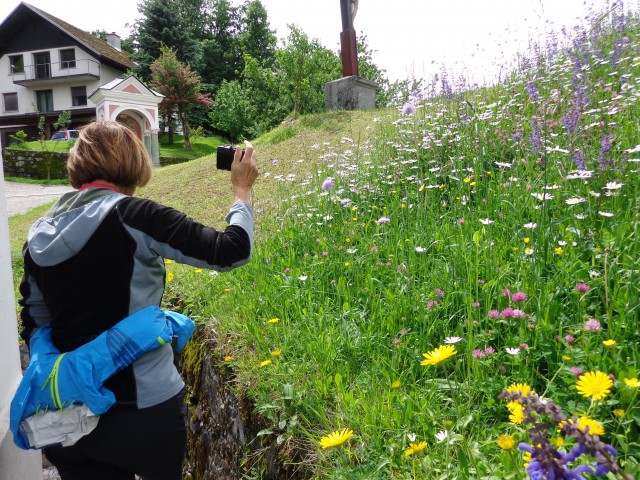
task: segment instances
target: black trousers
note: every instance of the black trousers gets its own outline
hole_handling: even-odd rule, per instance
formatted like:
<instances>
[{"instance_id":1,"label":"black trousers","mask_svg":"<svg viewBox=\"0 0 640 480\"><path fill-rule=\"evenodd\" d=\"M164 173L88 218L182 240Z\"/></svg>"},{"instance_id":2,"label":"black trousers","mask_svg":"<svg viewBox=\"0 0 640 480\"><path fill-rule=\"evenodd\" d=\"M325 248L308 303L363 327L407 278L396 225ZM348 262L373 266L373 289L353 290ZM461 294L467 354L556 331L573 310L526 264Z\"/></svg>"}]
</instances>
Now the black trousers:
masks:
<instances>
[{"instance_id":1,"label":"black trousers","mask_svg":"<svg viewBox=\"0 0 640 480\"><path fill-rule=\"evenodd\" d=\"M186 445L186 407L184 403L184 390L174 397L158 405L140 410L126 409L115 406L102 415L95 430L70 447L52 447L44 449L44 453L51 463L57 468L62 480L134 480L136 474L147 480L182 480L182 470Z\"/></svg>"}]
</instances>

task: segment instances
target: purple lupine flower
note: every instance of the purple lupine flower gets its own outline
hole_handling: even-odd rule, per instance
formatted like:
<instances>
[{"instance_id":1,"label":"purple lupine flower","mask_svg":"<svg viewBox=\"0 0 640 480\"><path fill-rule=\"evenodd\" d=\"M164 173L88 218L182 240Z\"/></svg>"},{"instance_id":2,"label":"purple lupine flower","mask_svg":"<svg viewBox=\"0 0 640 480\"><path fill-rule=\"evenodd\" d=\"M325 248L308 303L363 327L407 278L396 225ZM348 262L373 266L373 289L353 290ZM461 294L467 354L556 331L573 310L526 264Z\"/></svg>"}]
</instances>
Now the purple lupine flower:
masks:
<instances>
[{"instance_id":1,"label":"purple lupine flower","mask_svg":"<svg viewBox=\"0 0 640 480\"><path fill-rule=\"evenodd\" d=\"M573 159L576 165L576 169L580 171L586 170L586 166L584 157L581 151L579 150L575 150L573 157Z\"/></svg>"},{"instance_id":2,"label":"purple lupine flower","mask_svg":"<svg viewBox=\"0 0 640 480\"><path fill-rule=\"evenodd\" d=\"M539 94L535 79L527 82L526 88L530 98L534 101L537 101L539 97Z\"/></svg>"},{"instance_id":3,"label":"purple lupine flower","mask_svg":"<svg viewBox=\"0 0 640 480\"><path fill-rule=\"evenodd\" d=\"M598 157L600 171L604 170L611 162L611 158L608 157L612 147L612 142L615 138L615 135L604 135L600 142L599 159Z\"/></svg>"},{"instance_id":4,"label":"purple lupine flower","mask_svg":"<svg viewBox=\"0 0 640 480\"><path fill-rule=\"evenodd\" d=\"M536 154L542 153L544 148L544 142L541 136L541 125L539 121L531 120L529 122L531 129L530 144L532 151Z\"/></svg>"},{"instance_id":5,"label":"purple lupine flower","mask_svg":"<svg viewBox=\"0 0 640 480\"><path fill-rule=\"evenodd\" d=\"M325 179L321 186L322 190L328 190L326 191L333 189L335 186L335 182L333 178L331 177L329 177Z\"/></svg>"}]
</instances>

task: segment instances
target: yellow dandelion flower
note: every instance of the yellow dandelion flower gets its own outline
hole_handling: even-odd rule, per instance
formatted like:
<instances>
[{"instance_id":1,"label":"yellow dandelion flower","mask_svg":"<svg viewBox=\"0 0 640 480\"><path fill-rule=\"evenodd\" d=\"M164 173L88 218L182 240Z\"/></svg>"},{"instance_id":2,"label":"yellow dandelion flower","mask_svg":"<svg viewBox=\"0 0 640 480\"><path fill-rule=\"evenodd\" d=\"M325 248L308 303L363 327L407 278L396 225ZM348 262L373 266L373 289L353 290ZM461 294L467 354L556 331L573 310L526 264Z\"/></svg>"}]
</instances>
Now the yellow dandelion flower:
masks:
<instances>
[{"instance_id":1,"label":"yellow dandelion flower","mask_svg":"<svg viewBox=\"0 0 640 480\"><path fill-rule=\"evenodd\" d=\"M271 351L271 355L275 357L279 357L281 355L282 351L280 350L273 350L275 351Z\"/></svg>"},{"instance_id":2,"label":"yellow dandelion flower","mask_svg":"<svg viewBox=\"0 0 640 480\"><path fill-rule=\"evenodd\" d=\"M470 183L471 182L471 178L469 177L465 177L463 181L466 183Z\"/></svg>"},{"instance_id":3,"label":"yellow dandelion flower","mask_svg":"<svg viewBox=\"0 0 640 480\"><path fill-rule=\"evenodd\" d=\"M610 339L609 339L602 342L604 346L610 347L614 346L616 344L616 340Z\"/></svg>"},{"instance_id":4,"label":"yellow dandelion flower","mask_svg":"<svg viewBox=\"0 0 640 480\"><path fill-rule=\"evenodd\" d=\"M530 237L526 237L523 239L524 243L529 243L530 241Z\"/></svg>"},{"instance_id":5,"label":"yellow dandelion flower","mask_svg":"<svg viewBox=\"0 0 640 480\"><path fill-rule=\"evenodd\" d=\"M558 247L554 248L554 253L557 255L561 255L565 252L564 251L561 247Z\"/></svg>"},{"instance_id":6,"label":"yellow dandelion flower","mask_svg":"<svg viewBox=\"0 0 640 480\"><path fill-rule=\"evenodd\" d=\"M535 394L536 393L532 388L531 386L525 383L515 383L507 387L507 392L511 393L518 392L524 397L525 397L531 394Z\"/></svg>"},{"instance_id":7,"label":"yellow dandelion flower","mask_svg":"<svg viewBox=\"0 0 640 480\"><path fill-rule=\"evenodd\" d=\"M278 318L272 318L268 320L267 319L267 323L271 324L275 324L279 322L281 320Z\"/></svg>"},{"instance_id":8,"label":"yellow dandelion flower","mask_svg":"<svg viewBox=\"0 0 640 480\"><path fill-rule=\"evenodd\" d=\"M524 251L526 254L530 254L534 251L529 247L528 247L524 249Z\"/></svg>"},{"instance_id":9,"label":"yellow dandelion flower","mask_svg":"<svg viewBox=\"0 0 640 480\"><path fill-rule=\"evenodd\" d=\"M612 412L615 417L623 417L625 414L625 410L623 409L614 409L613 412Z\"/></svg>"},{"instance_id":10,"label":"yellow dandelion flower","mask_svg":"<svg viewBox=\"0 0 640 480\"><path fill-rule=\"evenodd\" d=\"M203 269L201 268L196 268L195 271L197 273L199 273L203 271Z\"/></svg>"},{"instance_id":11,"label":"yellow dandelion flower","mask_svg":"<svg viewBox=\"0 0 640 480\"><path fill-rule=\"evenodd\" d=\"M588 372L580 376L576 385L578 392L585 397L590 397L594 400L603 400L610 392L611 387L613 386L613 382L608 374L597 371L595 372Z\"/></svg>"},{"instance_id":12,"label":"yellow dandelion flower","mask_svg":"<svg viewBox=\"0 0 640 480\"><path fill-rule=\"evenodd\" d=\"M396 389L400 387L401 385L401 384L400 380L396 380L392 382L390 386L391 386L392 389Z\"/></svg>"},{"instance_id":13,"label":"yellow dandelion flower","mask_svg":"<svg viewBox=\"0 0 640 480\"><path fill-rule=\"evenodd\" d=\"M412 455L421 451L426 448L427 444L426 441L423 441L416 444L417 443L410 443L409 447L405 450L405 455L408 456Z\"/></svg>"},{"instance_id":14,"label":"yellow dandelion flower","mask_svg":"<svg viewBox=\"0 0 640 480\"><path fill-rule=\"evenodd\" d=\"M476 186L476 182L474 181L473 180L470 184L470 186Z\"/></svg>"},{"instance_id":15,"label":"yellow dandelion flower","mask_svg":"<svg viewBox=\"0 0 640 480\"><path fill-rule=\"evenodd\" d=\"M524 409L522 405L516 402L509 410L510 410L509 420L513 423L519 425L523 423L525 417L524 413Z\"/></svg>"},{"instance_id":16,"label":"yellow dandelion flower","mask_svg":"<svg viewBox=\"0 0 640 480\"><path fill-rule=\"evenodd\" d=\"M563 361L570 361L571 359L571 357L566 355L564 355L561 357Z\"/></svg>"},{"instance_id":17,"label":"yellow dandelion flower","mask_svg":"<svg viewBox=\"0 0 640 480\"><path fill-rule=\"evenodd\" d=\"M559 437L552 439L552 443L557 447L561 447L565 445L565 441L562 437Z\"/></svg>"},{"instance_id":18,"label":"yellow dandelion flower","mask_svg":"<svg viewBox=\"0 0 640 480\"><path fill-rule=\"evenodd\" d=\"M496 443L501 449L506 450L511 450L515 445L515 440L513 436L508 434L503 434L498 438Z\"/></svg>"},{"instance_id":19,"label":"yellow dandelion flower","mask_svg":"<svg viewBox=\"0 0 640 480\"><path fill-rule=\"evenodd\" d=\"M419 187L419 192L421 192L425 189L425 185L424 184L420 184L422 185Z\"/></svg>"},{"instance_id":20,"label":"yellow dandelion flower","mask_svg":"<svg viewBox=\"0 0 640 480\"><path fill-rule=\"evenodd\" d=\"M260 367L264 367L272 363L272 361L268 359L269 360L265 360L260 363Z\"/></svg>"},{"instance_id":21,"label":"yellow dandelion flower","mask_svg":"<svg viewBox=\"0 0 640 480\"><path fill-rule=\"evenodd\" d=\"M171 282L174 278L174 274L172 272L168 272L166 275L166 282Z\"/></svg>"},{"instance_id":22,"label":"yellow dandelion flower","mask_svg":"<svg viewBox=\"0 0 640 480\"><path fill-rule=\"evenodd\" d=\"M229 362L233 359L232 356L228 355L226 356L225 356L223 360L226 362Z\"/></svg>"},{"instance_id":23,"label":"yellow dandelion flower","mask_svg":"<svg viewBox=\"0 0 640 480\"><path fill-rule=\"evenodd\" d=\"M349 267L350 266L350 262L345 262L344 265L345 267Z\"/></svg>"},{"instance_id":24,"label":"yellow dandelion flower","mask_svg":"<svg viewBox=\"0 0 640 480\"><path fill-rule=\"evenodd\" d=\"M347 440L353 436L353 431L346 428L341 431L337 431L333 432L328 435L321 438L320 443L323 449L338 446L342 444Z\"/></svg>"},{"instance_id":25,"label":"yellow dandelion flower","mask_svg":"<svg viewBox=\"0 0 640 480\"><path fill-rule=\"evenodd\" d=\"M582 432L586 433L588 427L588 433L594 435L603 435L605 431L604 427L598 421L584 416L577 419L577 426ZM561 431L569 424L574 424L573 418L562 422L559 425Z\"/></svg>"},{"instance_id":26,"label":"yellow dandelion flower","mask_svg":"<svg viewBox=\"0 0 640 480\"><path fill-rule=\"evenodd\" d=\"M637 379L639 378L633 378L629 379L625 378L624 381L626 385L633 388L637 388L640 387L640 380Z\"/></svg>"},{"instance_id":27,"label":"yellow dandelion flower","mask_svg":"<svg viewBox=\"0 0 640 480\"><path fill-rule=\"evenodd\" d=\"M457 353L456 348L452 345L439 346L439 347L432 351L427 353L422 353L425 358L420 364L424 366L435 365L440 363L444 361Z\"/></svg>"}]
</instances>

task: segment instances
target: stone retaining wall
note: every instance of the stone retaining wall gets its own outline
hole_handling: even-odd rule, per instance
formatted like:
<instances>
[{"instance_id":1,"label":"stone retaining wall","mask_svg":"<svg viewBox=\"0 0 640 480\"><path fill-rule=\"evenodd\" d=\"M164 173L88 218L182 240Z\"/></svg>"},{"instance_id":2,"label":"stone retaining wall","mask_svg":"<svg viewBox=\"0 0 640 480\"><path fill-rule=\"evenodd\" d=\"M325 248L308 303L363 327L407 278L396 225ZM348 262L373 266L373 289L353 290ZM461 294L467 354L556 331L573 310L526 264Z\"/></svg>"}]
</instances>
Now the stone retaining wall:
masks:
<instances>
[{"instance_id":1,"label":"stone retaining wall","mask_svg":"<svg viewBox=\"0 0 640 480\"><path fill-rule=\"evenodd\" d=\"M68 152L45 152L5 149L3 151L3 158L4 176L9 177L16 177L34 179L62 179L67 178L66 164ZM160 157L159 161L161 167L163 166L187 162L191 159L182 158Z\"/></svg>"},{"instance_id":2,"label":"stone retaining wall","mask_svg":"<svg viewBox=\"0 0 640 480\"><path fill-rule=\"evenodd\" d=\"M4 175L7 177L17 177L33 179L62 179L67 178L66 164L68 152L41 152L5 149L3 151L3 159Z\"/></svg>"}]
</instances>

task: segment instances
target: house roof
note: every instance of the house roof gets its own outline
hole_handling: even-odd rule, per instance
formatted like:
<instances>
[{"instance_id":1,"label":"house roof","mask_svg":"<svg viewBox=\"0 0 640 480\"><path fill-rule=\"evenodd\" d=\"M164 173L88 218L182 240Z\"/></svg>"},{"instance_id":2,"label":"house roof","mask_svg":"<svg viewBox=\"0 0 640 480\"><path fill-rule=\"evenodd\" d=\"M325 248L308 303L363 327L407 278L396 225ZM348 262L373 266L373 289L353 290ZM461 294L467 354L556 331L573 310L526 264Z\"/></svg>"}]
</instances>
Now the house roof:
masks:
<instances>
[{"instance_id":1,"label":"house roof","mask_svg":"<svg viewBox=\"0 0 640 480\"><path fill-rule=\"evenodd\" d=\"M35 14L56 27L63 33L70 37L82 46L91 52L102 61L124 69L129 69L135 66L129 55L114 48L106 42L85 31L78 28L46 12L24 2L21 2L11 13L0 26L0 32L5 28L15 28L24 20L24 15L30 13Z\"/></svg>"}]
</instances>

